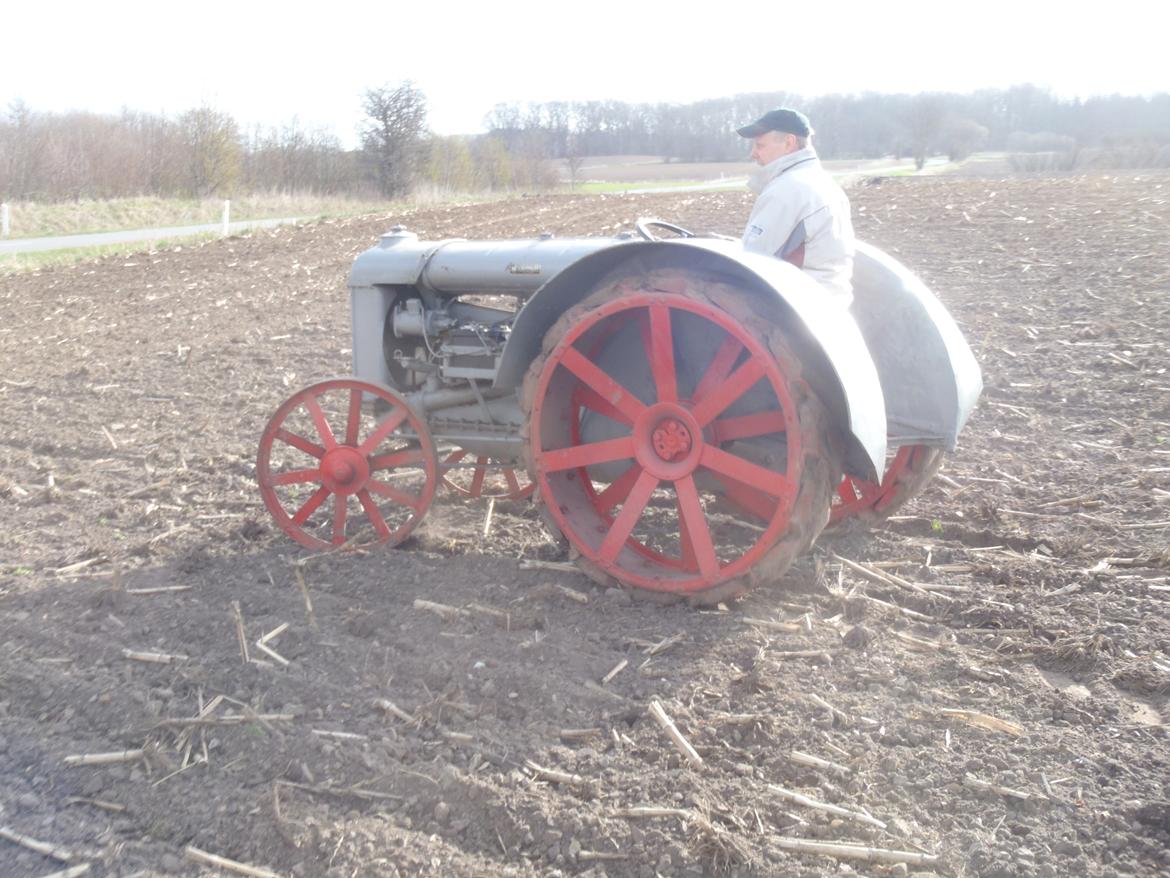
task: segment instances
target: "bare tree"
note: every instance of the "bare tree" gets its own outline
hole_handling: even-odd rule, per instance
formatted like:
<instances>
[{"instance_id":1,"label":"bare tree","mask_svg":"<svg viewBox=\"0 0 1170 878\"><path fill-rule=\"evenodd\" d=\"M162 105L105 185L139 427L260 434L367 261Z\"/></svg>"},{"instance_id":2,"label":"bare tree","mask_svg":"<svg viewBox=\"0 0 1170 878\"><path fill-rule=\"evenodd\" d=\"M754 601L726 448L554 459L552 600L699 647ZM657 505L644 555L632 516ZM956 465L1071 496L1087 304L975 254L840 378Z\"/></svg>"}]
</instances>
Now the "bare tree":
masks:
<instances>
[{"instance_id":1,"label":"bare tree","mask_svg":"<svg viewBox=\"0 0 1170 878\"><path fill-rule=\"evenodd\" d=\"M427 178L437 192L469 192L473 190L475 173L474 162L467 138L460 136L441 137L436 135L430 138L427 144L428 159L426 173Z\"/></svg>"},{"instance_id":2,"label":"bare tree","mask_svg":"<svg viewBox=\"0 0 1170 878\"><path fill-rule=\"evenodd\" d=\"M905 118L916 169L921 170L924 166L930 150L935 147L941 131L945 116L945 109L941 96L934 94L921 94L916 96Z\"/></svg>"},{"instance_id":3,"label":"bare tree","mask_svg":"<svg viewBox=\"0 0 1170 878\"><path fill-rule=\"evenodd\" d=\"M585 159L581 146L579 137L574 133L567 134L564 150L564 161L569 173L571 189L576 189L578 175Z\"/></svg>"},{"instance_id":4,"label":"bare tree","mask_svg":"<svg viewBox=\"0 0 1170 878\"><path fill-rule=\"evenodd\" d=\"M941 133L941 141L947 152L949 160L953 162L962 161L979 149L986 143L988 136L988 129L971 119L955 116L951 116L946 122Z\"/></svg>"},{"instance_id":5,"label":"bare tree","mask_svg":"<svg viewBox=\"0 0 1170 878\"><path fill-rule=\"evenodd\" d=\"M45 173L45 150L47 143L47 133L41 117L33 112L23 101L18 99L10 104L0 144L4 148L0 150L0 196L21 200L37 196L38 186L48 182Z\"/></svg>"},{"instance_id":6,"label":"bare tree","mask_svg":"<svg viewBox=\"0 0 1170 878\"><path fill-rule=\"evenodd\" d=\"M409 193L415 182L421 158L427 111L425 95L410 81L366 90L363 100L363 107L368 117L361 132L363 150L372 169L382 194L388 197L396 197Z\"/></svg>"},{"instance_id":7,"label":"bare tree","mask_svg":"<svg viewBox=\"0 0 1170 878\"><path fill-rule=\"evenodd\" d=\"M494 191L511 189L515 182L512 158L503 139L493 135L489 135L478 139L473 144L472 151L476 167L477 181L481 187Z\"/></svg>"},{"instance_id":8,"label":"bare tree","mask_svg":"<svg viewBox=\"0 0 1170 878\"><path fill-rule=\"evenodd\" d=\"M185 112L178 121L181 138L186 148L188 187L195 196L204 197L228 191L234 186L240 175L242 151L237 123L229 115L204 106Z\"/></svg>"}]
</instances>

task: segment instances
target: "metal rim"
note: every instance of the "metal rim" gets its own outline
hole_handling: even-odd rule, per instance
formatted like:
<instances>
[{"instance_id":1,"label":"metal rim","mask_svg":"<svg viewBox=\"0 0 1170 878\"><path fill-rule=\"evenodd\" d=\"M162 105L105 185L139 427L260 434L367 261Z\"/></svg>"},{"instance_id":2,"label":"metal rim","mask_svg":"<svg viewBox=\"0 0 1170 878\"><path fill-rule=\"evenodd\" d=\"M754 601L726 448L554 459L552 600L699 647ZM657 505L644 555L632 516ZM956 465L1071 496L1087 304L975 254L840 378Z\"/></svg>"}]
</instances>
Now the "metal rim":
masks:
<instances>
[{"instance_id":1,"label":"metal rim","mask_svg":"<svg viewBox=\"0 0 1170 878\"><path fill-rule=\"evenodd\" d=\"M763 342L723 309L706 300L675 293L630 292L583 315L552 350L542 368L534 400L530 431L530 453L541 496L556 525L585 560L627 585L660 592L693 593L742 576L766 555L787 530L800 484L803 461L798 415L786 378ZM598 339L635 320L653 387L640 399L598 363ZM696 476L764 522L746 545L717 547ZM701 371L685 384L679 380L673 338L676 325L687 325L694 334L697 321L715 351ZM783 472L763 466L723 446L730 442L780 433L787 437ZM585 442L580 429L586 413L610 419L622 434L600 442ZM653 515L674 522L676 546L669 547L636 531ZM598 490L589 468L608 464L625 470ZM729 413L749 391L769 401L757 410L738 414ZM673 508L660 497L651 503L656 490L673 493Z\"/></svg>"},{"instance_id":2,"label":"metal rim","mask_svg":"<svg viewBox=\"0 0 1170 878\"><path fill-rule=\"evenodd\" d=\"M917 474L926 464L931 451L930 446L918 445L906 445L899 448L889 463L879 484L847 475L838 486L830 513L830 525L866 513L882 514L895 503L905 499L905 477L910 474Z\"/></svg>"},{"instance_id":3,"label":"metal rim","mask_svg":"<svg viewBox=\"0 0 1170 878\"><path fill-rule=\"evenodd\" d=\"M325 549L360 540L360 544L401 544L426 514L436 489L438 469L434 446L425 424L398 394L383 386L350 378L326 380L300 390L282 404L269 421L261 437L256 465L257 479L264 502L280 529L309 549ZM362 405L370 396L386 408L375 417Z\"/></svg>"},{"instance_id":4,"label":"metal rim","mask_svg":"<svg viewBox=\"0 0 1170 878\"><path fill-rule=\"evenodd\" d=\"M471 452L462 448L456 448L441 461L442 481L445 487L456 493L473 498L520 500L531 498L537 486L529 480L526 472L519 470L510 462L502 462L484 455L476 455L474 464L461 463ZM459 477L466 475L469 470L472 474L470 480Z\"/></svg>"}]
</instances>

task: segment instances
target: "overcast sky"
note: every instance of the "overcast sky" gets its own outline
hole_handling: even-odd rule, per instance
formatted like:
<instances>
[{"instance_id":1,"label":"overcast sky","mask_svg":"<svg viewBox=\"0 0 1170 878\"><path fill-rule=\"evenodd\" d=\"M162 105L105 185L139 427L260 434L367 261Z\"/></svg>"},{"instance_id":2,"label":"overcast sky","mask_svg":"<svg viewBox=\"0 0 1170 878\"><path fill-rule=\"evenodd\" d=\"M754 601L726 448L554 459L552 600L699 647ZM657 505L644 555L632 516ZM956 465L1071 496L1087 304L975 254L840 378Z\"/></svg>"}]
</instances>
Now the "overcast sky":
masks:
<instances>
[{"instance_id":1,"label":"overcast sky","mask_svg":"<svg viewBox=\"0 0 1170 878\"><path fill-rule=\"evenodd\" d=\"M687 3L680 0L557 2L331 2L72 2L40 3L10 0L0 8L0 110L19 97L35 110L117 112L121 107L173 114L204 103L231 113L243 127L276 125L296 117L306 126L326 126L348 145L354 143L364 89L412 78L428 97L430 126L443 135L481 131L483 118L498 102L606 99L681 103L743 92L785 90L795 93L961 91L1031 82L1067 97L1109 93L1146 94L1170 90L1165 34L1170 15L1163 0L1079 4L1068 0L987 0L983 2Z\"/></svg>"}]
</instances>

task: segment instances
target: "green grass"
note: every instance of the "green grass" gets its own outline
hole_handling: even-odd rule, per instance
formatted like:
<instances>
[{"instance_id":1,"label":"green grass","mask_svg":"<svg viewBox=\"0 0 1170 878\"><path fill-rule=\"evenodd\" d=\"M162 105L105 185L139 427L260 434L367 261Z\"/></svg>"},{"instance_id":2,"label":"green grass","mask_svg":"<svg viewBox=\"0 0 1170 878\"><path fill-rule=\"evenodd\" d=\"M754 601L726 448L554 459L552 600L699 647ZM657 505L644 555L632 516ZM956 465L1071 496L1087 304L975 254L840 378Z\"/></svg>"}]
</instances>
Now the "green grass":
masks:
<instances>
[{"instance_id":1,"label":"green grass","mask_svg":"<svg viewBox=\"0 0 1170 878\"><path fill-rule=\"evenodd\" d=\"M25 238L215 223L222 221L223 199L168 199L153 197L141 197L56 203L16 202L10 204L10 238ZM332 196L286 195L250 195L231 199L230 220L235 221L292 217L312 218L357 215L388 210L393 206L388 202Z\"/></svg>"},{"instance_id":2,"label":"green grass","mask_svg":"<svg viewBox=\"0 0 1170 878\"><path fill-rule=\"evenodd\" d=\"M0 254L0 276L32 272L48 268L98 261L102 258L156 252L212 240L221 237L213 232L179 238L159 239L151 241L141 241L119 244L12 254Z\"/></svg>"}]
</instances>

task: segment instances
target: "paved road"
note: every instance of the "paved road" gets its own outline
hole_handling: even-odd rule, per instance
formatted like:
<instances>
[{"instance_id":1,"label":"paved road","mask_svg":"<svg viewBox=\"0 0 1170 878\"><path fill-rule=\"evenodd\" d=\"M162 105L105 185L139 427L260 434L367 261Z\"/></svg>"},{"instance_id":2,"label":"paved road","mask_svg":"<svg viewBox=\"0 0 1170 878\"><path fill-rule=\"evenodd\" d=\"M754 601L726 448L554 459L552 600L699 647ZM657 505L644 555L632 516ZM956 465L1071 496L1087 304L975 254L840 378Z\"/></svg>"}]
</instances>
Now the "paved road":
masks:
<instances>
[{"instance_id":1,"label":"paved road","mask_svg":"<svg viewBox=\"0 0 1170 878\"><path fill-rule=\"evenodd\" d=\"M0 241L0 255L31 252L39 252L184 237L222 231L222 222L203 225L133 230L66 236L25 238ZM229 224L229 233L236 233L255 228L270 227L298 222L301 218L281 218L260 220L233 222Z\"/></svg>"}]
</instances>

